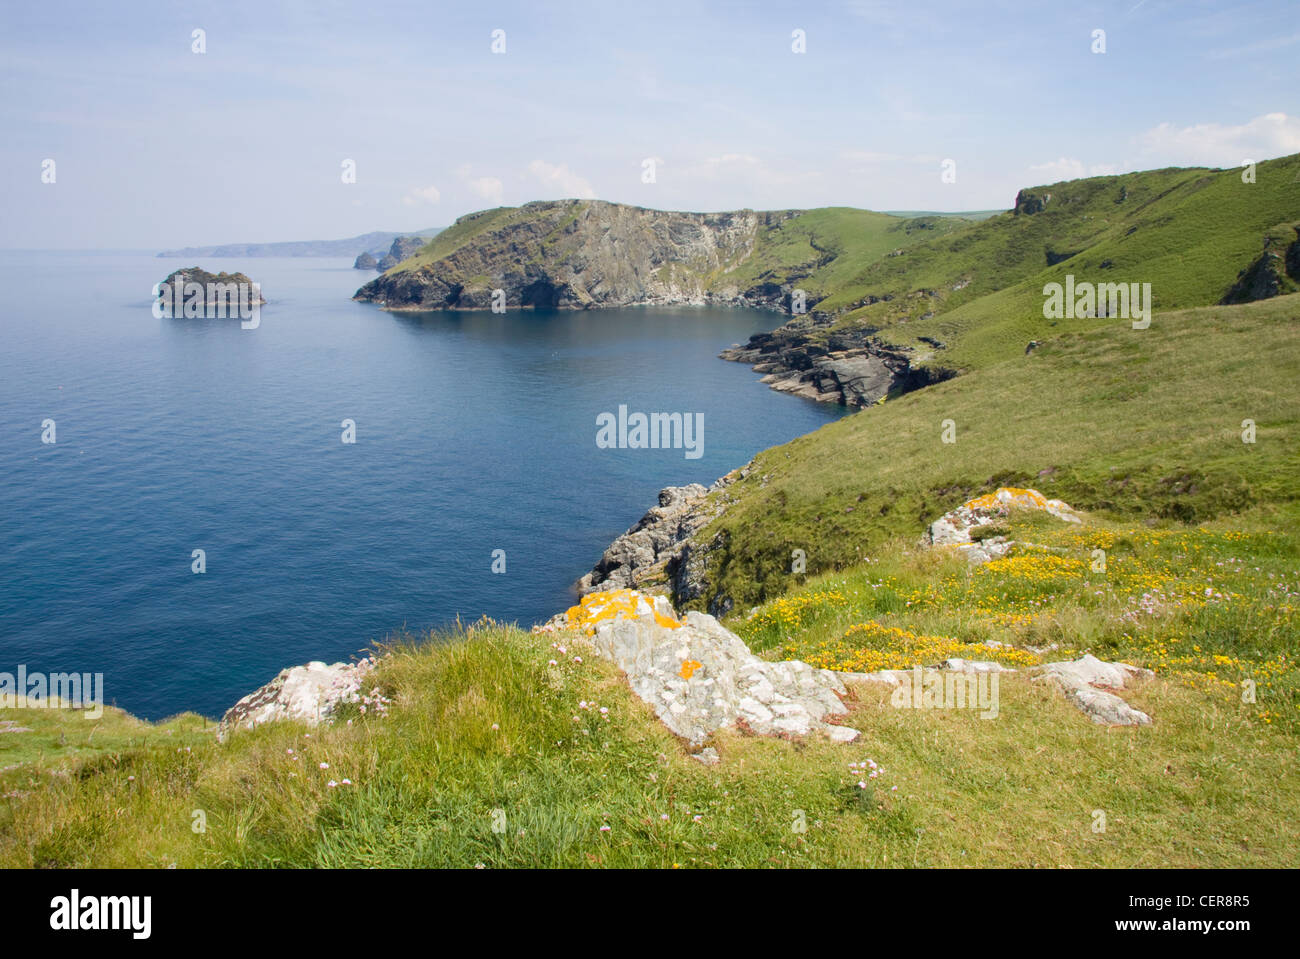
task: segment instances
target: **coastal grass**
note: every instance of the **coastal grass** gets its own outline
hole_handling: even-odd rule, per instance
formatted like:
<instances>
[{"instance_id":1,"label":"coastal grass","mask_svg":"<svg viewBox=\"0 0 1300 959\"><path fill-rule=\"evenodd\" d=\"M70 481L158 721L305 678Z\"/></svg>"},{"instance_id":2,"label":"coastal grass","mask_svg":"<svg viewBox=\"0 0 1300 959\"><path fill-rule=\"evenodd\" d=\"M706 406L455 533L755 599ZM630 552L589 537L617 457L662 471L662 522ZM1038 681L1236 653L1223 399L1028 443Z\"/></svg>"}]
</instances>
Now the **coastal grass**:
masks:
<instances>
[{"instance_id":1,"label":"coastal grass","mask_svg":"<svg viewBox=\"0 0 1300 959\"><path fill-rule=\"evenodd\" d=\"M1102 327L1114 322L1103 317L1045 320L1043 286L1050 282L1062 283L1067 274L1091 283L1150 283L1154 308L1163 313L1222 302L1239 275L1268 251L1283 256L1296 241L1300 219L1300 154L1258 163L1254 182L1243 182L1241 169L1176 168L1077 180L1029 189L1023 193L1048 199L1038 213L1004 213L949 236L937 236L890 257L879 258L843 282L816 309L838 313L830 329L819 335L852 328L870 328L886 343L916 348L929 364L962 371L977 370L1019 354L1029 340ZM1296 278L1282 274L1280 293L1294 291ZM875 301L856 307L869 292ZM945 344L931 352L930 343Z\"/></svg>"},{"instance_id":2,"label":"coastal grass","mask_svg":"<svg viewBox=\"0 0 1300 959\"><path fill-rule=\"evenodd\" d=\"M1046 340L1032 352L899 397L759 454L744 477L717 494L726 500L726 511L693 537L713 548L708 557L710 592L692 604L726 600L738 611L781 597L812 577L857 565L900 537L915 542L931 522L951 508L1000 486L1029 486L1085 510L1126 523L1207 522L1257 508L1278 510L1276 522L1294 525L1300 445L1296 440L1300 409L1300 294L1246 304L1157 314L1147 330L1135 330L1126 322ZM805 551L807 573L791 573L795 549ZM1253 422L1255 443L1244 442L1248 420ZM955 442L944 442L946 423Z\"/></svg>"},{"instance_id":3,"label":"coastal grass","mask_svg":"<svg viewBox=\"0 0 1300 959\"><path fill-rule=\"evenodd\" d=\"M31 707L23 698L20 705L0 708L0 788L4 786L6 773L16 769L37 770L52 774L66 774L85 758L157 744L192 745L205 741L214 724L197 714L187 712L156 723L144 722L116 707L104 705L101 716L92 715L95 711L59 704L57 697Z\"/></svg>"},{"instance_id":4,"label":"coastal grass","mask_svg":"<svg viewBox=\"0 0 1300 959\"><path fill-rule=\"evenodd\" d=\"M861 672L931 666L951 657L995 661L1016 670L1087 653L1152 669L1164 682L1197 690L1256 723L1300 735L1300 538L1294 515L1265 510L1193 527L1169 521L1154 527L1088 518L1079 526L1027 510L1012 510L1004 527L1016 544L1006 557L972 567L958 551L890 543L862 564L841 573L820 576L804 588L774 601L729 624L756 650L777 658L799 658L821 668Z\"/></svg>"},{"instance_id":5,"label":"coastal grass","mask_svg":"<svg viewBox=\"0 0 1300 959\"><path fill-rule=\"evenodd\" d=\"M509 867L1300 865L1300 784L1294 736L1236 703L1158 676L1131 697L1157 720L1149 729L1106 729L1092 724L1054 692L1015 674L1002 680L999 718L984 721L975 710L896 710L875 686L854 686L846 722L863 732L859 744L763 739L726 731L713 739L722 763L706 768L632 695L620 675L571 634L535 634L484 622L457 634L395 641L379 667L378 682L394 702L386 715L351 713L328 728L279 723L182 747L158 738L84 757L62 775L34 766L8 771L0 804L0 863L6 866ZM1106 832L1094 832L1095 810L1105 811Z\"/></svg>"}]
</instances>

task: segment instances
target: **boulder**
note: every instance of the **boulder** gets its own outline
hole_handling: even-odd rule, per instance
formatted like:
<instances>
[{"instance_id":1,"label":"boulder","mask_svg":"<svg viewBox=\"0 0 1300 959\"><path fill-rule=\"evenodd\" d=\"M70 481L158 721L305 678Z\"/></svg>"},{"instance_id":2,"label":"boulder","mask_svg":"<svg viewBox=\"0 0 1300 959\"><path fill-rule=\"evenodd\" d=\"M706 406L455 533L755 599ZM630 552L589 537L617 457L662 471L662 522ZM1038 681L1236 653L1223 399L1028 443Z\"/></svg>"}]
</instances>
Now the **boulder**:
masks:
<instances>
[{"instance_id":1,"label":"boulder","mask_svg":"<svg viewBox=\"0 0 1300 959\"><path fill-rule=\"evenodd\" d=\"M969 500L933 522L922 542L923 546L938 546L958 549L973 563L983 563L1006 555L1015 543L1003 536L989 537L976 542L971 533L979 527L992 525L1006 518L1012 509L1031 509L1043 511L1065 522L1078 524L1083 521L1069 505L1059 500L1049 499L1033 488L1000 487L994 492Z\"/></svg>"},{"instance_id":2,"label":"boulder","mask_svg":"<svg viewBox=\"0 0 1300 959\"><path fill-rule=\"evenodd\" d=\"M1099 724L1132 726L1152 724L1150 716L1130 706L1111 690L1122 690L1136 681L1152 677L1152 671L1122 663L1106 662L1086 653L1082 658L1074 661L1053 663L1040 667L1041 672L1035 681L1045 679L1060 688L1070 702Z\"/></svg>"},{"instance_id":3,"label":"boulder","mask_svg":"<svg viewBox=\"0 0 1300 959\"><path fill-rule=\"evenodd\" d=\"M374 691L368 696L362 693L362 686L375 664L374 658L366 658L351 664L339 662L329 665L318 661L282 670L272 681L241 699L225 713L218 728L218 741L224 741L234 729L252 729L264 723L285 719L301 721L313 726L330 720L336 709L342 704L363 701L375 703L382 711L386 701Z\"/></svg>"},{"instance_id":4,"label":"boulder","mask_svg":"<svg viewBox=\"0 0 1300 959\"><path fill-rule=\"evenodd\" d=\"M625 674L631 688L669 729L696 747L721 728L742 727L757 735L796 737L819 733L841 743L856 740L858 731L829 723L827 718L848 712L839 697L847 691L835 673L799 661L769 662L754 655L741 639L708 614L692 611L679 619L666 598L631 590L618 590L587 595L580 603L538 630L574 630L585 634L599 655L614 662Z\"/></svg>"}]
</instances>

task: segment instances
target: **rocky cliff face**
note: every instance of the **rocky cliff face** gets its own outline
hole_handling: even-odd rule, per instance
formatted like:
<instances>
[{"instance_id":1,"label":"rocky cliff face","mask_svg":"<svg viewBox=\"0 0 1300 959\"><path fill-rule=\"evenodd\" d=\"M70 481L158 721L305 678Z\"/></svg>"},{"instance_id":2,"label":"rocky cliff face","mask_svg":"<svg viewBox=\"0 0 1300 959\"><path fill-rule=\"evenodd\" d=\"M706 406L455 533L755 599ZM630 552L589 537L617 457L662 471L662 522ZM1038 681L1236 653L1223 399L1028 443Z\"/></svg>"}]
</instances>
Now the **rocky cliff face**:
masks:
<instances>
[{"instance_id":1,"label":"rocky cliff face","mask_svg":"<svg viewBox=\"0 0 1300 959\"><path fill-rule=\"evenodd\" d=\"M413 236L402 236L394 240L387 254L378 260L375 268L382 272L387 271L415 254L429 242L427 237Z\"/></svg>"},{"instance_id":2,"label":"rocky cliff face","mask_svg":"<svg viewBox=\"0 0 1300 959\"><path fill-rule=\"evenodd\" d=\"M1257 259L1239 273L1236 280L1219 302L1223 304L1245 303L1295 292L1300 286L1300 225L1276 228L1264 237L1263 252Z\"/></svg>"},{"instance_id":3,"label":"rocky cliff face","mask_svg":"<svg viewBox=\"0 0 1300 959\"><path fill-rule=\"evenodd\" d=\"M917 369L912 366L913 357L908 351L887 347L875 341L869 329L814 335L834 318L819 315L811 318L801 317L770 333L754 334L746 345L726 349L719 355L723 359L751 364L754 371L765 374L762 381L773 389L824 402L838 403L851 407L870 406L893 392L905 392L948 378L952 374L942 369Z\"/></svg>"},{"instance_id":4,"label":"rocky cliff face","mask_svg":"<svg viewBox=\"0 0 1300 959\"><path fill-rule=\"evenodd\" d=\"M513 210L488 211L461 218L441 246L359 289L354 299L378 303L388 309L491 309L494 289L503 291L506 309L529 307L576 309L638 305L712 303L779 307L790 293L779 280L746 286L728 279L728 273L751 257L760 228L798 215L798 211L759 213L750 210L709 214L659 211L593 200L534 202Z\"/></svg>"},{"instance_id":5,"label":"rocky cliff face","mask_svg":"<svg viewBox=\"0 0 1300 959\"><path fill-rule=\"evenodd\" d=\"M708 587L709 557L722 543L695 543L695 534L726 510L729 498L722 491L736 481L747 476L751 463L720 478L708 489L699 483L660 490L658 506L652 508L631 528L610 545L594 568L575 584L580 595L629 588L670 595L674 603L681 606L703 595ZM732 608L731 600L714 596L709 609L710 614L723 615Z\"/></svg>"}]
</instances>

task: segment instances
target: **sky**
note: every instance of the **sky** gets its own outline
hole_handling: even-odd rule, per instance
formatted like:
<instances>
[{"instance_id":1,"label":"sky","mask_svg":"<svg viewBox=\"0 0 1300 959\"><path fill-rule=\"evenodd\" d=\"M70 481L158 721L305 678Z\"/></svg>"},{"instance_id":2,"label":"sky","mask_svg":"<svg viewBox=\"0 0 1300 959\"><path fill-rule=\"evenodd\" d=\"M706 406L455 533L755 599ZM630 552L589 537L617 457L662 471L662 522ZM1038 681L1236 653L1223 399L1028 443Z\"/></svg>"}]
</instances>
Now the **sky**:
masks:
<instances>
[{"instance_id":1,"label":"sky","mask_svg":"<svg viewBox=\"0 0 1300 959\"><path fill-rule=\"evenodd\" d=\"M1086 176L1178 165L1228 166L1300 152L1300 22L1295 1L953 2L846 0L791 2L411 2L43 2L0 5L0 249L162 249L186 245L340 238L375 230L410 231L449 224L466 212L536 200L585 197L677 210L780 209L835 205L887 210L1008 209L1018 189Z\"/></svg>"}]
</instances>

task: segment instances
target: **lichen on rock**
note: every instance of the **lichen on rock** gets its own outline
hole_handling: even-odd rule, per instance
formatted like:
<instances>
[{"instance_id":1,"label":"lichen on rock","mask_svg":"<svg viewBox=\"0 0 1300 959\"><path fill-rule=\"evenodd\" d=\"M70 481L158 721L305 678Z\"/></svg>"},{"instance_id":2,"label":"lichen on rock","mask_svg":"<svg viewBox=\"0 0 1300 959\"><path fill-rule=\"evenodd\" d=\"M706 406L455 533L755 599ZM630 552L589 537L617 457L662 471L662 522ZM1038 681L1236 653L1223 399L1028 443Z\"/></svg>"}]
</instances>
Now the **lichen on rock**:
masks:
<instances>
[{"instance_id":1,"label":"lichen on rock","mask_svg":"<svg viewBox=\"0 0 1300 959\"><path fill-rule=\"evenodd\" d=\"M828 722L828 718L848 712L840 698L847 690L834 672L815 668L801 661L766 662L753 654L741 639L709 615L692 611L679 618L665 598L631 590L594 593L538 629L542 631L570 630L585 635L597 653L624 671L631 688L669 729L696 747L722 728L741 727L756 735L797 737L817 733L847 743L858 738L857 730Z\"/></svg>"}]
</instances>

